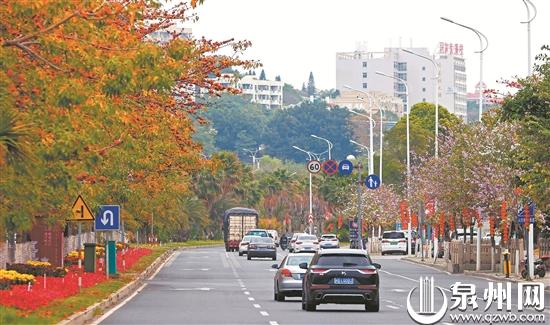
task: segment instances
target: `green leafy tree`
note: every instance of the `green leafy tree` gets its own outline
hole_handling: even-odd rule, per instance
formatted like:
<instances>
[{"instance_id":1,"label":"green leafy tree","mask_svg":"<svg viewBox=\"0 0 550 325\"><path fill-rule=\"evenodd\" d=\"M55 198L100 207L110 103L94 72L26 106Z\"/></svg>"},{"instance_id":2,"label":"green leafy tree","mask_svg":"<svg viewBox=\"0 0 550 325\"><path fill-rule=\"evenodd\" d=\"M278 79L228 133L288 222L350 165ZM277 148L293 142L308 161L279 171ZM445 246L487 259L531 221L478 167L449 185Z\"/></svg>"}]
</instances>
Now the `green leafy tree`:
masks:
<instances>
[{"instance_id":1,"label":"green leafy tree","mask_svg":"<svg viewBox=\"0 0 550 325\"><path fill-rule=\"evenodd\" d=\"M307 95L310 96L314 96L316 93L315 83L313 74L314 73L310 72L307 85Z\"/></svg>"},{"instance_id":2,"label":"green leafy tree","mask_svg":"<svg viewBox=\"0 0 550 325\"><path fill-rule=\"evenodd\" d=\"M549 148L550 140L550 59L549 54L550 46L543 46L543 53L537 56L537 62L534 75L525 79L521 79L516 82L510 82L509 85L519 89L515 95L506 97L503 102L501 118L506 121L511 120L519 122L521 126L519 130L519 139L520 143L515 160L523 172L520 177L522 186L525 190L525 194L535 202L537 206L546 216L546 222L545 235L550 237L550 152Z\"/></svg>"}]
</instances>

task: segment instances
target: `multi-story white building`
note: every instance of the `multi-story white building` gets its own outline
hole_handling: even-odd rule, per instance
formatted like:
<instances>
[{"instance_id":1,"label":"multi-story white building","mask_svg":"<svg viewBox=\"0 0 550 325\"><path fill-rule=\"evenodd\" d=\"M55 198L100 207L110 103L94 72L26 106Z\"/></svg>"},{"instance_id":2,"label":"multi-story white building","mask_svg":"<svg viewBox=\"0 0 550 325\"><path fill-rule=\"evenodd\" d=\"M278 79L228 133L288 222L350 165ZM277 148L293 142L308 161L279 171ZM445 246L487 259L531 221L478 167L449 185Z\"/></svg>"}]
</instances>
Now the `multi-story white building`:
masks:
<instances>
[{"instance_id":1,"label":"multi-story white building","mask_svg":"<svg viewBox=\"0 0 550 325\"><path fill-rule=\"evenodd\" d=\"M281 81L265 80L261 80L254 75L246 75L237 81L237 88L241 89L242 93L251 97L251 101L265 106L266 108L275 109L283 107L283 89L284 83Z\"/></svg>"},{"instance_id":2,"label":"multi-story white building","mask_svg":"<svg viewBox=\"0 0 550 325\"><path fill-rule=\"evenodd\" d=\"M186 28L179 26L173 25L164 29L156 31L145 36L145 38L151 41L163 44L168 42L174 38L188 39L192 39L192 28Z\"/></svg>"},{"instance_id":3,"label":"multi-story white building","mask_svg":"<svg viewBox=\"0 0 550 325\"><path fill-rule=\"evenodd\" d=\"M398 48L385 48L383 52L371 52L361 51L336 53L336 88L341 92L345 90L344 85L348 85L352 87L366 91L379 91L391 96L399 97L403 100L405 112L411 106L420 102L434 102L435 92L435 67L427 60L402 51ZM440 46L440 56L436 60L440 68L439 104L444 106L451 112L466 120L466 77L464 61L462 57L462 47L454 46ZM405 80L408 86L410 103L406 103L406 93L405 85L393 79L376 74L376 70ZM427 48L410 48L410 50L422 55L431 57Z\"/></svg>"}]
</instances>

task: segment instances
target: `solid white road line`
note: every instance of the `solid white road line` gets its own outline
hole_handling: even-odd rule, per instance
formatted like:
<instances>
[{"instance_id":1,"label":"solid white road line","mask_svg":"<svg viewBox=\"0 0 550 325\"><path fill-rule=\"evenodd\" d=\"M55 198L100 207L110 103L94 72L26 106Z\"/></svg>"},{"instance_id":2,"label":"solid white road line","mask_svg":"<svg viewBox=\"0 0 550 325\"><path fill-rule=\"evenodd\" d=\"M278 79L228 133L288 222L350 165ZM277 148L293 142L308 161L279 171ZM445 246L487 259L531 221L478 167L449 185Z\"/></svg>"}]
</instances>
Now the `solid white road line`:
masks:
<instances>
[{"instance_id":1,"label":"solid white road line","mask_svg":"<svg viewBox=\"0 0 550 325\"><path fill-rule=\"evenodd\" d=\"M118 305L107 312L95 321L90 324L96 325L99 324L124 305L138 294L142 291L141 290L148 284L144 284L139 288L131 295Z\"/></svg>"},{"instance_id":2,"label":"solid white road line","mask_svg":"<svg viewBox=\"0 0 550 325\"><path fill-rule=\"evenodd\" d=\"M391 309L395 309L393 310L401 309L399 307L390 305L387 305L385 306Z\"/></svg>"},{"instance_id":3,"label":"solid white road line","mask_svg":"<svg viewBox=\"0 0 550 325\"><path fill-rule=\"evenodd\" d=\"M402 278L413 282L418 283L418 280L413 279L409 277L404 276L399 274L392 273L387 271L379 270L379 272L382 272L387 274L390 275ZM440 288L446 291L450 292L452 291L446 288L442 287Z\"/></svg>"},{"instance_id":4,"label":"solid white road line","mask_svg":"<svg viewBox=\"0 0 550 325\"><path fill-rule=\"evenodd\" d=\"M253 304L254 307L257 308L261 308L261 305L257 304Z\"/></svg>"},{"instance_id":5,"label":"solid white road line","mask_svg":"<svg viewBox=\"0 0 550 325\"><path fill-rule=\"evenodd\" d=\"M176 252L173 252L171 256L162 263L159 267L148 279L148 280L152 280L160 271L165 265L172 257Z\"/></svg>"},{"instance_id":6,"label":"solid white road line","mask_svg":"<svg viewBox=\"0 0 550 325\"><path fill-rule=\"evenodd\" d=\"M270 314L265 311L260 311L260 314L263 316L270 316L268 315Z\"/></svg>"}]
</instances>

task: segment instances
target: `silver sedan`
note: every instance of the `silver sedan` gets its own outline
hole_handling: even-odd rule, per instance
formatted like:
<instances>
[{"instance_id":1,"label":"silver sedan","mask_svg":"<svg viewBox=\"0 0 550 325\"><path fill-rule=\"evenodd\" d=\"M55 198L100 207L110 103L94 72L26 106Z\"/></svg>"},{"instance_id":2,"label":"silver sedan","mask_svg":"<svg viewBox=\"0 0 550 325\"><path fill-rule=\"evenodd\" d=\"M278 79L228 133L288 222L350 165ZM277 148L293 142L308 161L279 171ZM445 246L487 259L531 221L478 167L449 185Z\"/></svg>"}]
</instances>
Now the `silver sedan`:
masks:
<instances>
[{"instance_id":1,"label":"silver sedan","mask_svg":"<svg viewBox=\"0 0 550 325\"><path fill-rule=\"evenodd\" d=\"M302 293L302 280L306 270L299 267L299 263L307 263L309 264L314 255L313 253L290 253L282 261L280 265L274 264L271 266L277 269L274 279L274 299L277 301L284 301L286 296L297 296L301 297Z\"/></svg>"}]
</instances>

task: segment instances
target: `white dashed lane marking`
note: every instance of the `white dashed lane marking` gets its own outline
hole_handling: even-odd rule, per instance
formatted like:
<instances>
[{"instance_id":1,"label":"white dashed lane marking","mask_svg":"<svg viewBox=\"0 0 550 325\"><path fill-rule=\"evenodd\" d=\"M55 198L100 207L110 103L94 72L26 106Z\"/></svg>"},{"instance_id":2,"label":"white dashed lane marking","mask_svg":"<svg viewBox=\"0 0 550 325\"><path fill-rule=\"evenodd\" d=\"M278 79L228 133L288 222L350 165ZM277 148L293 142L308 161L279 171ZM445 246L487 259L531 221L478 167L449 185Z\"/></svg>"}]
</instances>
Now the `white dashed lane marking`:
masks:
<instances>
[{"instance_id":1,"label":"white dashed lane marking","mask_svg":"<svg viewBox=\"0 0 550 325\"><path fill-rule=\"evenodd\" d=\"M248 297L248 300L251 301L255 301L255 298L251 297Z\"/></svg>"},{"instance_id":2,"label":"white dashed lane marking","mask_svg":"<svg viewBox=\"0 0 550 325\"><path fill-rule=\"evenodd\" d=\"M257 304L253 304L254 307L259 309L260 307L261 309L261 305Z\"/></svg>"},{"instance_id":3,"label":"white dashed lane marking","mask_svg":"<svg viewBox=\"0 0 550 325\"><path fill-rule=\"evenodd\" d=\"M244 291L245 296L246 295L250 295L250 292L248 291Z\"/></svg>"},{"instance_id":4,"label":"white dashed lane marking","mask_svg":"<svg viewBox=\"0 0 550 325\"><path fill-rule=\"evenodd\" d=\"M263 316L270 316L268 315L270 314L265 311L260 311L260 314Z\"/></svg>"},{"instance_id":5,"label":"white dashed lane marking","mask_svg":"<svg viewBox=\"0 0 550 325\"><path fill-rule=\"evenodd\" d=\"M387 305L385 306L391 309L392 309L396 310L401 308L395 306L389 305Z\"/></svg>"}]
</instances>

